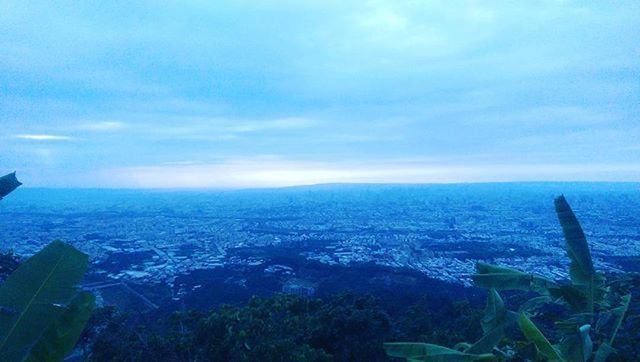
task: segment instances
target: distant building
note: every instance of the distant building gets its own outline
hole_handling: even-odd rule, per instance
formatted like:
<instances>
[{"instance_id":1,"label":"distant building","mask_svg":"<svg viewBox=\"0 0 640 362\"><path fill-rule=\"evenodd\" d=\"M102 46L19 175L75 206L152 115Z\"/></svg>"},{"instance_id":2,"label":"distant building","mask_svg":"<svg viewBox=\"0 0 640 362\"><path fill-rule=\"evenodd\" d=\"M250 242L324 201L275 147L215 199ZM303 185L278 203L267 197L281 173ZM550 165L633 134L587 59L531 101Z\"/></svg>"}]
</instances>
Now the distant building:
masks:
<instances>
[{"instance_id":1,"label":"distant building","mask_svg":"<svg viewBox=\"0 0 640 362\"><path fill-rule=\"evenodd\" d=\"M298 295L304 297L310 297L314 295L316 291L314 287L300 281L289 281L283 285L282 289L283 293L290 294Z\"/></svg>"}]
</instances>

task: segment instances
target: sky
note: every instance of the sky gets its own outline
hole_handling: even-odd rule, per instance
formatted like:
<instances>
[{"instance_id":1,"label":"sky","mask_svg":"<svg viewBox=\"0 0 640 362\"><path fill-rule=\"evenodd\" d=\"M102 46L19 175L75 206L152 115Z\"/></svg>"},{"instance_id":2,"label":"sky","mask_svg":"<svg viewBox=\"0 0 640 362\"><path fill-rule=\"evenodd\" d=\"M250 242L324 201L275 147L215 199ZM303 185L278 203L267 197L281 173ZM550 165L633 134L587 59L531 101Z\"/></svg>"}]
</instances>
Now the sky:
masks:
<instances>
[{"instance_id":1,"label":"sky","mask_svg":"<svg viewBox=\"0 0 640 362\"><path fill-rule=\"evenodd\" d=\"M224 188L273 187L337 182L430 183L516 181L640 181L640 2L634 1L228 1L4 1L0 1L0 173L15 171L26 187L178 188Z\"/></svg>"}]
</instances>

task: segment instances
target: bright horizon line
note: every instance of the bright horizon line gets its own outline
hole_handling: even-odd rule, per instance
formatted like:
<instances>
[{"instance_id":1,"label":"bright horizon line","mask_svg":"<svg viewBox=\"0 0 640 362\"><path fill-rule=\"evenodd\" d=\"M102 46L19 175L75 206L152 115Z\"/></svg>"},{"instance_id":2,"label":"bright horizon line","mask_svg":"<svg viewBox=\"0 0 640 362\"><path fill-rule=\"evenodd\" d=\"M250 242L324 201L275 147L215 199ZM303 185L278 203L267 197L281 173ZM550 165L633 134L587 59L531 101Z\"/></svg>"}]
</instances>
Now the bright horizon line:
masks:
<instances>
[{"instance_id":1,"label":"bright horizon line","mask_svg":"<svg viewBox=\"0 0 640 362\"><path fill-rule=\"evenodd\" d=\"M640 181L609 181L569 180L558 181L548 180L532 180L530 181L485 181L439 182L335 182L281 186L225 187L120 187L114 186L110 187L80 186L65 187L47 186L28 186L22 185L19 189L40 190L111 190L134 191L232 191L255 190L275 190L310 187L337 186L344 186L348 187L353 186L450 186L473 185L507 185L530 184L604 184L627 185L636 185L640 186Z\"/></svg>"},{"instance_id":2,"label":"bright horizon line","mask_svg":"<svg viewBox=\"0 0 640 362\"><path fill-rule=\"evenodd\" d=\"M68 188L160 189L241 189L272 188L326 184L441 184L519 182L640 182L640 164L629 163L615 164L568 164L564 163L538 164L469 164L435 163L422 160L401 162L379 161L375 163L351 162L306 162L276 159L262 158L229 161L211 164L163 165L98 169L86 172L79 169L71 169L61 173L55 169L51 172L29 168L18 171L18 178L25 184L37 187Z\"/></svg>"}]
</instances>

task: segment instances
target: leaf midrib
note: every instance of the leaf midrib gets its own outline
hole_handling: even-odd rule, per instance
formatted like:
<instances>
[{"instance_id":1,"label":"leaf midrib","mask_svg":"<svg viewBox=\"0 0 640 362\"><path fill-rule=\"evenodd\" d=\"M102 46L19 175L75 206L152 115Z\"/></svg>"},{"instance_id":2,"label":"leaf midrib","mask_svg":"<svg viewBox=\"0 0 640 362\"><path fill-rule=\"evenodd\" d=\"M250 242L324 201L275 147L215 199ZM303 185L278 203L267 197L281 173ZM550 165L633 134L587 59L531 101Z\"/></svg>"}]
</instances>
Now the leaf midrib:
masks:
<instances>
[{"instance_id":1,"label":"leaf midrib","mask_svg":"<svg viewBox=\"0 0 640 362\"><path fill-rule=\"evenodd\" d=\"M0 345L0 351L4 348L6 343L12 335L14 331L19 324L26 313L32 306L34 301L40 294L42 290L58 267L61 262L66 256L68 252L66 249L60 257L59 257L54 266L50 271L47 276L43 282L39 287L20 314L18 318L9 331L4 339Z\"/></svg>"}]
</instances>

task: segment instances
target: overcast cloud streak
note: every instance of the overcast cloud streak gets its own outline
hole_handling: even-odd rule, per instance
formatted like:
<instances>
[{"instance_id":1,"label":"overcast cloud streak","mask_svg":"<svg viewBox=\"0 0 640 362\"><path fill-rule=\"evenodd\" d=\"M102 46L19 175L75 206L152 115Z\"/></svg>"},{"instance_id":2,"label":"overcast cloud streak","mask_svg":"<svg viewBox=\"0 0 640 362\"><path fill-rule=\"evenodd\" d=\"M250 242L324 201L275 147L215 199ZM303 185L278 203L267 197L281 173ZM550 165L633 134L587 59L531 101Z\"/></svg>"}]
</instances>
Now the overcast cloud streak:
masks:
<instances>
[{"instance_id":1,"label":"overcast cloud streak","mask_svg":"<svg viewBox=\"0 0 640 362\"><path fill-rule=\"evenodd\" d=\"M330 182L456 182L537 180L640 181L638 137L640 133L640 3L636 1L597 2L544 0L539 2L467 1L397 1L235 1L222 4L197 1L175 2L85 2L5 1L0 3L0 163L0 171L19 170L26 185L39 186L136 187L252 187ZM165 178L160 186L154 178L179 170L186 172L182 178ZM399 159L426 159L408 167Z\"/></svg>"}]
</instances>

